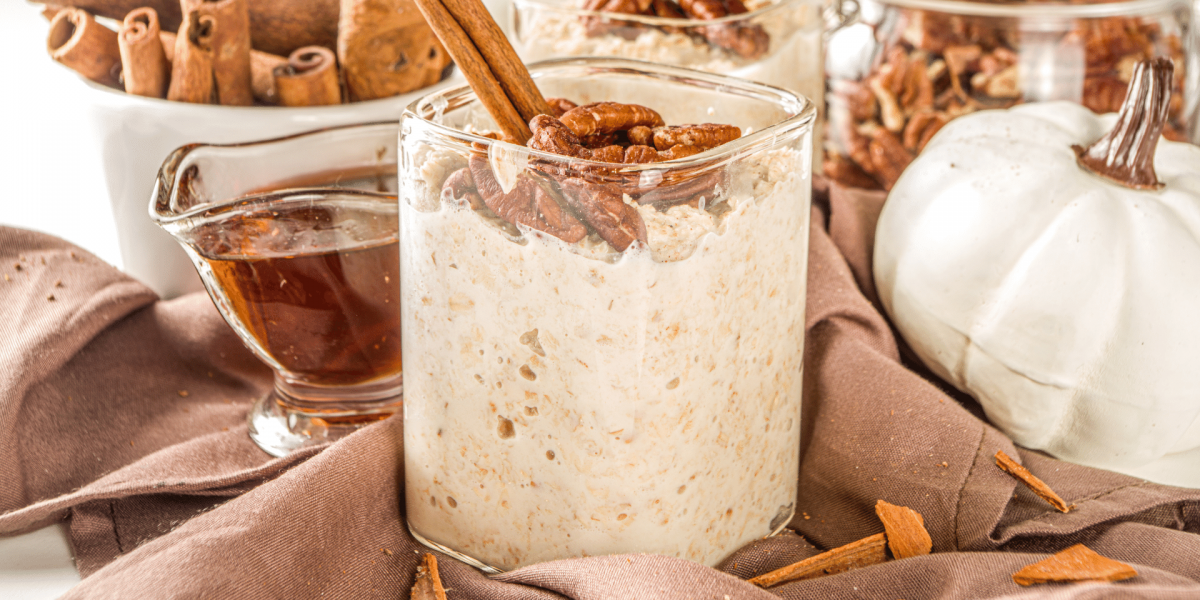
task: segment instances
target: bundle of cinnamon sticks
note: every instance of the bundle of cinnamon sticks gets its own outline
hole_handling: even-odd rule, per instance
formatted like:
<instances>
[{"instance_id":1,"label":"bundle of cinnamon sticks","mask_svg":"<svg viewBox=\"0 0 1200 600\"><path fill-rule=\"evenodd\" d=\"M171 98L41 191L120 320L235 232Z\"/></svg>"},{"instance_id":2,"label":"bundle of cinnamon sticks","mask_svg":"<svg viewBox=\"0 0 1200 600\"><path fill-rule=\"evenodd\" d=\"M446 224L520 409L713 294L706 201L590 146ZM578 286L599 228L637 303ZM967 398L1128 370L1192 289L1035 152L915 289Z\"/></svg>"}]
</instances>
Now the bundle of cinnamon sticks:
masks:
<instances>
[{"instance_id":1,"label":"bundle of cinnamon sticks","mask_svg":"<svg viewBox=\"0 0 1200 600\"><path fill-rule=\"evenodd\" d=\"M451 60L411 0L308 0L301 2L274 0L52 0L61 5L47 5L43 13L51 21L46 45L53 58L91 80L137 95L185 102L245 106L252 105L311 106L370 100L402 94L434 84L444 77ZM118 19L116 31L96 19Z\"/></svg>"}]
</instances>

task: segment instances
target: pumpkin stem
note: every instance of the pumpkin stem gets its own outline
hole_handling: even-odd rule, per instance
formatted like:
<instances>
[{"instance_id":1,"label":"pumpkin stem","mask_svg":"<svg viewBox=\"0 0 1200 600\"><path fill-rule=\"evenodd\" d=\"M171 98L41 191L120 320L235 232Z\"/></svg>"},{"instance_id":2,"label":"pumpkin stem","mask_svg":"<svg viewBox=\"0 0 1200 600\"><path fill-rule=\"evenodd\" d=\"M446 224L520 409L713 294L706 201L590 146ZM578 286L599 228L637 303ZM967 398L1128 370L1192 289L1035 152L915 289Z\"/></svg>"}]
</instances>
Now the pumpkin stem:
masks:
<instances>
[{"instance_id":1,"label":"pumpkin stem","mask_svg":"<svg viewBox=\"0 0 1200 600\"><path fill-rule=\"evenodd\" d=\"M1081 167L1097 175L1129 188L1142 190L1162 188L1153 167L1153 159L1168 113L1172 82L1173 64L1169 58L1161 57L1155 59L1139 61L1134 68L1124 101L1113 130L1086 148L1078 145L1073 146Z\"/></svg>"}]
</instances>

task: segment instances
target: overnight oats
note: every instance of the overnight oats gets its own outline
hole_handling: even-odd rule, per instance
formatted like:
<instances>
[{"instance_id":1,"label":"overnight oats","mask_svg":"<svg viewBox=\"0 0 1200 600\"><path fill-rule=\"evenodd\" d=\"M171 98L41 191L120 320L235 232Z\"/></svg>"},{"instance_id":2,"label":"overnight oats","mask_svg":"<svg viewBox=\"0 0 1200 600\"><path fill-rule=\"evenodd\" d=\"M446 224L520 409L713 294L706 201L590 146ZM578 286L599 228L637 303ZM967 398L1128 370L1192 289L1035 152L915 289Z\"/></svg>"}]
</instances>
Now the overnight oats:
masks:
<instances>
[{"instance_id":1,"label":"overnight oats","mask_svg":"<svg viewBox=\"0 0 1200 600\"><path fill-rule=\"evenodd\" d=\"M781 87L816 100L824 95L822 38L824 1L812 0L513 0L512 17L513 44L526 62L555 58L592 56L628 58L722 74Z\"/></svg>"},{"instance_id":2,"label":"overnight oats","mask_svg":"<svg viewBox=\"0 0 1200 600\"><path fill-rule=\"evenodd\" d=\"M530 148L496 141L491 120L467 87L434 94L410 106L402 119L401 224L402 346L405 350L405 475L408 524L417 538L491 569L510 569L550 559L632 552L664 554L715 565L741 545L780 530L794 513L798 460L813 109L810 102L780 89L686 70L621 60L577 60L545 62L530 69L557 116L535 116Z\"/></svg>"}]
</instances>

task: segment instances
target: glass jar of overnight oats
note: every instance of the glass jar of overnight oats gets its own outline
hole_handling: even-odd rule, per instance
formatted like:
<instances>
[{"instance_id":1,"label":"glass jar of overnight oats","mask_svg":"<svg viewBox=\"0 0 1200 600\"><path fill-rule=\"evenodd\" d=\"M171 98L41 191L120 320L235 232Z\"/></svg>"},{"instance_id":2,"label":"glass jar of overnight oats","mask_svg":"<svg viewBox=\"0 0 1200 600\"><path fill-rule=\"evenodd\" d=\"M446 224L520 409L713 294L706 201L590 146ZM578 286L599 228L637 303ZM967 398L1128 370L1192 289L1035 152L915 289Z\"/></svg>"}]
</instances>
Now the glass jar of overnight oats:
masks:
<instances>
[{"instance_id":1,"label":"glass jar of overnight oats","mask_svg":"<svg viewBox=\"0 0 1200 600\"><path fill-rule=\"evenodd\" d=\"M418 540L489 570L505 570L551 559L634 552L669 555L715 565L741 545L780 530L793 516L798 472L807 253L811 184L812 102L784 90L722 76L621 59L578 59L543 62L530 69L543 95L585 103L610 100L654 107L668 124L723 123L741 127L742 137L699 154L667 162L632 165L591 162L499 142L481 134L497 129L467 86L434 93L409 106L401 121L401 300L405 391L404 467L408 524ZM616 225L591 219L589 203L602 193L614 193L622 216ZM500 215L482 197L507 199Z\"/></svg>"},{"instance_id":2,"label":"glass jar of overnight oats","mask_svg":"<svg viewBox=\"0 0 1200 600\"><path fill-rule=\"evenodd\" d=\"M717 10L731 13L716 19L690 18L687 14L711 14L689 1L661 0L640 2L649 7L643 15L609 12L602 0L512 0L510 38L524 61L531 62L554 58L591 56L631 58L736 77L780 87L816 100L824 97L824 60L822 48L825 0L728 0ZM735 2L747 11L737 14L727 9L729 1ZM639 0L625 0L629 7L637 6ZM677 17L656 16L676 11ZM813 125L820 140L820 126Z\"/></svg>"}]
</instances>

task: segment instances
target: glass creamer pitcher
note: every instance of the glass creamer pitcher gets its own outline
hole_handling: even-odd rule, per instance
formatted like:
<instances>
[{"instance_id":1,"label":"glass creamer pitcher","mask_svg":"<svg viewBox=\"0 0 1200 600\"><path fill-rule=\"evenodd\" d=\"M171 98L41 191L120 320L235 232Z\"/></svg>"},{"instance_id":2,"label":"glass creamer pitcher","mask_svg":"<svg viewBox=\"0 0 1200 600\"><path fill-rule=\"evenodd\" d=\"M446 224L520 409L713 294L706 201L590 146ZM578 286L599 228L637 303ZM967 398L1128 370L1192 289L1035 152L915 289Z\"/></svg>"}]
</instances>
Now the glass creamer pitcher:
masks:
<instances>
[{"instance_id":1,"label":"glass creamer pitcher","mask_svg":"<svg viewBox=\"0 0 1200 600\"><path fill-rule=\"evenodd\" d=\"M163 164L150 210L151 218L183 244L215 305L244 343L276 373L274 389L255 403L249 415L250 436L267 452L280 457L297 448L328 442L394 413L401 404L400 298L396 180L396 123L381 123L328 129L275 140L235 145L189 145L176 150Z\"/></svg>"}]
</instances>

